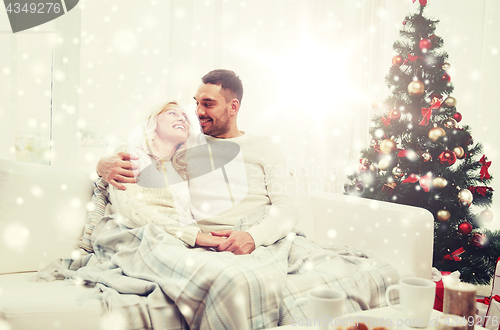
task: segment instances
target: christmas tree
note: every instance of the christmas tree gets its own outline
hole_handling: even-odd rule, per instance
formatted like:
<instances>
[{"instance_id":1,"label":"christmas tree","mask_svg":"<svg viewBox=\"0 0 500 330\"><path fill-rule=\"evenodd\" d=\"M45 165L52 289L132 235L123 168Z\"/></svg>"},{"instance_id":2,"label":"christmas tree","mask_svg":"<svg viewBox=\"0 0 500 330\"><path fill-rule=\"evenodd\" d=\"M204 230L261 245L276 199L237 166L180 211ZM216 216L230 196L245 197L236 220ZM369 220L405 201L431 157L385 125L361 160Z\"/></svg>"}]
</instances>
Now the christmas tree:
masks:
<instances>
[{"instance_id":1,"label":"christmas tree","mask_svg":"<svg viewBox=\"0 0 500 330\"><path fill-rule=\"evenodd\" d=\"M442 50L443 40L434 33L439 20L426 18L423 13L428 1L420 0L419 10L405 18L400 34L402 39L395 42L393 47L397 54L393 59L386 81L390 89L390 96L374 107L375 113L369 131L372 138L367 149L362 150L358 172L348 177L348 182L345 187L346 193L374 199L421 207L430 211L434 216L434 246L433 265L440 271L460 271L462 281L478 284L488 284L493 276L496 260L500 255L499 233L484 228L484 224L492 220L493 214L487 207L491 205L493 189L487 185L493 180L488 171L490 164L483 152L482 145L473 141L470 126L459 126L463 116L457 111L457 100L452 96L453 88L449 74L448 54Z\"/></svg>"}]
</instances>

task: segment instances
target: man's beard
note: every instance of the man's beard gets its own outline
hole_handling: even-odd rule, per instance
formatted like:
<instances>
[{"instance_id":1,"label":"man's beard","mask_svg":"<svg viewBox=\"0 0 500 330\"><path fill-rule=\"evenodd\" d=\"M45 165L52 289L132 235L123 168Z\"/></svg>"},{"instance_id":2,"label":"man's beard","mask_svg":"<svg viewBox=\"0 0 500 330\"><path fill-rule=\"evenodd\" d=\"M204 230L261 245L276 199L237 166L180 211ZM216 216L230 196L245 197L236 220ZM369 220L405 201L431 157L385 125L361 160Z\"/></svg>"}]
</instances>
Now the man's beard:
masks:
<instances>
[{"instance_id":1,"label":"man's beard","mask_svg":"<svg viewBox=\"0 0 500 330\"><path fill-rule=\"evenodd\" d=\"M213 118L209 118L212 119L211 123L209 127L207 127L203 130L203 126L202 129L205 135L209 135L215 137L222 135L230 131L230 119L226 112L223 118L219 118L216 123Z\"/></svg>"}]
</instances>

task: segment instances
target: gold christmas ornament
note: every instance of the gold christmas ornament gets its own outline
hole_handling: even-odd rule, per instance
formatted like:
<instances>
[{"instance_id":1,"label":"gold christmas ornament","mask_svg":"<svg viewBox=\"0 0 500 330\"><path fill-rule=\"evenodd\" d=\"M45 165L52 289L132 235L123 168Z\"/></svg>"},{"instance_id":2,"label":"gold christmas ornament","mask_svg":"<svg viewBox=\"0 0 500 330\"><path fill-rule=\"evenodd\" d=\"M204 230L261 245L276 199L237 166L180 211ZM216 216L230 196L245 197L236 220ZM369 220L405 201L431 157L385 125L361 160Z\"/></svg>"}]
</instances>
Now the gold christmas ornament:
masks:
<instances>
[{"instance_id":1,"label":"gold christmas ornament","mask_svg":"<svg viewBox=\"0 0 500 330\"><path fill-rule=\"evenodd\" d=\"M378 165L376 164L371 164L370 167L370 171L373 172L378 172Z\"/></svg>"},{"instance_id":2,"label":"gold christmas ornament","mask_svg":"<svg viewBox=\"0 0 500 330\"><path fill-rule=\"evenodd\" d=\"M361 164L364 165L368 165L369 163L368 159L364 158L362 159L361 160Z\"/></svg>"},{"instance_id":3,"label":"gold christmas ornament","mask_svg":"<svg viewBox=\"0 0 500 330\"><path fill-rule=\"evenodd\" d=\"M466 206L470 206L473 200L473 196L470 190L466 189L462 189L458 194L458 198L462 205Z\"/></svg>"},{"instance_id":4,"label":"gold christmas ornament","mask_svg":"<svg viewBox=\"0 0 500 330\"><path fill-rule=\"evenodd\" d=\"M390 165L390 160L386 159L383 159L378 162L378 167L379 169L384 171L388 169Z\"/></svg>"},{"instance_id":5,"label":"gold christmas ornament","mask_svg":"<svg viewBox=\"0 0 500 330\"><path fill-rule=\"evenodd\" d=\"M465 152L463 148L459 146L458 146L454 148L453 151L456 154L457 158L461 159L464 158L465 154Z\"/></svg>"},{"instance_id":6,"label":"gold christmas ornament","mask_svg":"<svg viewBox=\"0 0 500 330\"><path fill-rule=\"evenodd\" d=\"M446 133L443 128L439 127L435 127L431 129L428 134L429 139L430 139L434 142L435 142L441 137L446 135Z\"/></svg>"},{"instance_id":7,"label":"gold christmas ornament","mask_svg":"<svg viewBox=\"0 0 500 330\"><path fill-rule=\"evenodd\" d=\"M437 217L439 221L444 222L448 220L451 216L450 212L446 210L439 210L437 213Z\"/></svg>"},{"instance_id":8,"label":"gold christmas ornament","mask_svg":"<svg viewBox=\"0 0 500 330\"><path fill-rule=\"evenodd\" d=\"M442 189L447 186L448 183L446 179L442 177L436 177L432 182L433 186L438 189Z\"/></svg>"},{"instance_id":9,"label":"gold christmas ornament","mask_svg":"<svg viewBox=\"0 0 500 330\"><path fill-rule=\"evenodd\" d=\"M432 157L430 153L428 152L424 152L423 154L422 152L422 157L425 163L426 162L431 161L432 159Z\"/></svg>"},{"instance_id":10,"label":"gold christmas ornament","mask_svg":"<svg viewBox=\"0 0 500 330\"><path fill-rule=\"evenodd\" d=\"M457 104L457 100L453 97L449 97L447 98L446 98L444 102L445 106L450 107L455 107Z\"/></svg>"},{"instance_id":11,"label":"gold christmas ornament","mask_svg":"<svg viewBox=\"0 0 500 330\"><path fill-rule=\"evenodd\" d=\"M451 65L448 63L443 63L442 68L443 70L448 71L450 69Z\"/></svg>"},{"instance_id":12,"label":"gold christmas ornament","mask_svg":"<svg viewBox=\"0 0 500 330\"><path fill-rule=\"evenodd\" d=\"M403 176L404 174L403 170L399 167L397 166L393 168L392 171L393 176L399 178Z\"/></svg>"},{"instance_id":13,"label":"gold christmas ornament","mask_svg":"<svg viewBox=\"0 0 500 330\"><path fill-rule=\"evenodd\" d=\"M384 139L380 144L380 148L381 152L385 154L389 154L395 150L397 149L397 144L391 139Z\"/></svg>"},{"instance_id":14,"label":"gold christmas ornament","mask_svg":"<svg viewBox=\"0 0 500 330\"><path fill-rule=\"evenodd\" d=\"M425 90L425 86L421 81L417 80L416 81L412 81L408 86L408 93L412 96L419 96L423 94Z\"/></svg>"},{"instance_id":15,"label":"gold christmas ornament","mask_svg":"<svg viewBox=\"0 0 500 330\"><path fill-rule=\"evenodd\" d=\"M450 117L446 120L445 120L443 124L446 128L453 129L457 127L457 121L454 119Z\"/></svg>"}]
</instances>

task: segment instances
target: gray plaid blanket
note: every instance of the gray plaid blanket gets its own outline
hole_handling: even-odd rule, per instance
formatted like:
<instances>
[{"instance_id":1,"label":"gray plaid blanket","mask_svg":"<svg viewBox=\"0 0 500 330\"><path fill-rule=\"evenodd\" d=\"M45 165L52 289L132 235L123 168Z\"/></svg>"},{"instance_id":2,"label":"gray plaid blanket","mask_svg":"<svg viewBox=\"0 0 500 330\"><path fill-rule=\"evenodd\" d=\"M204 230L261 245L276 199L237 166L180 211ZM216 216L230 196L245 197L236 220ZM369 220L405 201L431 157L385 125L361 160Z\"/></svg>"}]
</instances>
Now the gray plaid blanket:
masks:
<instances>
[{"instance_id":1,"label":"gray plaid blanket","mask_svg":"<svg viewBox=\"0 0 500 330\"><path fill-rule=\"evenodd\" d=\"M140 228L130 229L111 218L105 217L100 222L93 238L94 253L74 260L62 259L38 273L38 280L49 280L69 278L80 284L96 287L107 311L107 321L116 324L122 324L128 329L261 329L288 324L298 319L305 319L305 306L299 305L292 309L295 300L304 296L308 290L319 286L342 290L347 293L346 309L348 313L387 305L384 296L387 287L400 279L396 270L387 263L358 251L349 250L343 247L336 249L324 249L293 233L270 246L259 247L252 254L239 256L226 252L215 252L200 248L189 248L182 242L154 225L147 225ZM243 230L251 223L243 223L235 230Z\"/></svg>"}]
</instances>

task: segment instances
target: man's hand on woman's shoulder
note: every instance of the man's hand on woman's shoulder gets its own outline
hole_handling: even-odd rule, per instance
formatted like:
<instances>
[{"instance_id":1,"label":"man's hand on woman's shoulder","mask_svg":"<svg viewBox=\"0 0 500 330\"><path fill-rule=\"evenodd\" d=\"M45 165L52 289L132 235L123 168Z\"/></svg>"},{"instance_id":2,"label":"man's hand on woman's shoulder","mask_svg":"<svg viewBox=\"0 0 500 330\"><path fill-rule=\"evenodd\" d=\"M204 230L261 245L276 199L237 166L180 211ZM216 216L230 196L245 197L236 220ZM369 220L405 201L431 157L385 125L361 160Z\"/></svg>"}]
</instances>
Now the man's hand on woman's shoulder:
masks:
<instances>
[{"instance_id":1,"label":"man's hand on woman's shoulder","mask_svg":"<svg viewBox=\"0 0 500 330\"><path fill-rule=\"evenodd\" d=\"M126 187L121 183L137 183L133 172L139 168L136 164L131 163L131 160L138 160L138 157L126 152L120 152L111 156L101 158L97 165L97 174L110 184L121 190L126 190Z\"/></svg>"}]
</instances>

